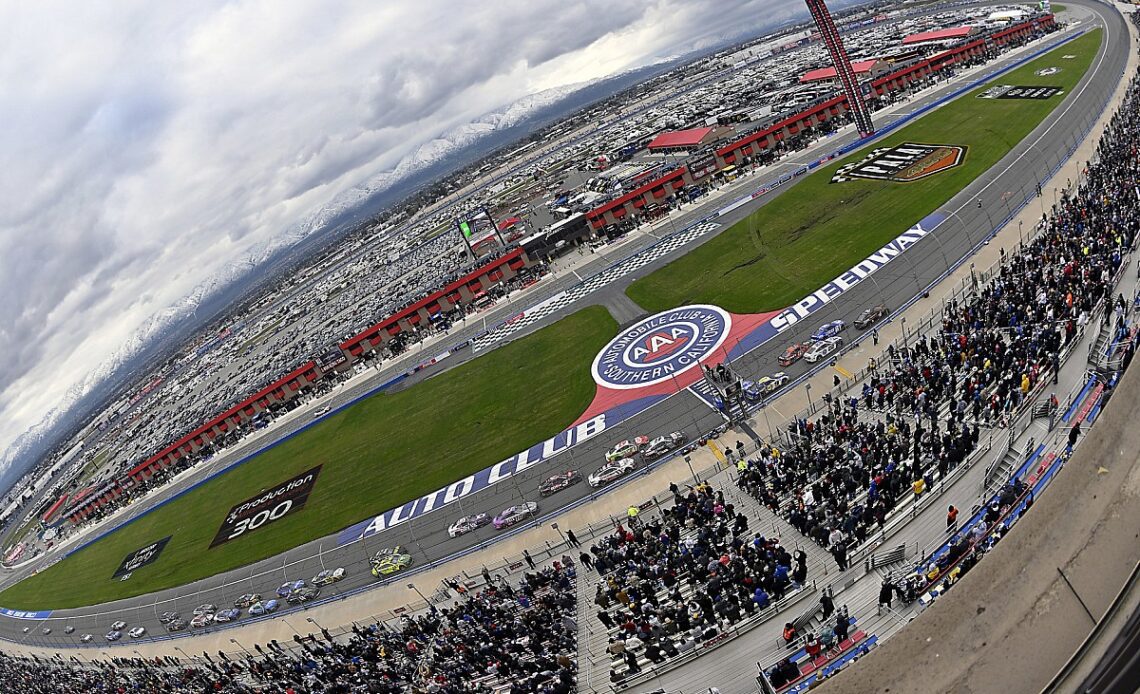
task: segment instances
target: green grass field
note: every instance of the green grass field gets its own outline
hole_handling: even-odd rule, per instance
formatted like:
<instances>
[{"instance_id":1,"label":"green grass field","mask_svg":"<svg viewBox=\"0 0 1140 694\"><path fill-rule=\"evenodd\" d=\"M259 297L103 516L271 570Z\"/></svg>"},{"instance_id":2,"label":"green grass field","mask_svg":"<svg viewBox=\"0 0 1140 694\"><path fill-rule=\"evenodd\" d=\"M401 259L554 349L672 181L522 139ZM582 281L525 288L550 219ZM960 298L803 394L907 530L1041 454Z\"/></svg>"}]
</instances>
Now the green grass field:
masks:
<instances>
[{"instance_id":1,"label":"green grass field","mask_svg":"<svg viewBox=\"0 0 1140 694\"><path fill-rule=\"evenodd\" d=\"M13 607L65 608L98 603L179 585L270 556L431 492L558 433L588 406L596 390L589 369L593 357L619 327L604 308L595 306L581 310L540 331L393 395L379 394L325 420L313 428L135 522L51 568L0 593L0 606ZM305 508L242 538L207 550L230 507L317 464L324 465ZM128 582L112 581L112 574L128 553L169 535L173 537L158 561L135 572Z\"/></svg>"},{"instance_id":2,"label":"green grass field","mask_svg":"<svg viewBox=\"0 0 1140 694\"><path fill-rule=\"evenodd\" d=\"M885 147L907 142L966 145L969 149L965 163L955 169L910 183L858 180L832 185L831 176L840 165L863 158L862 151L822 168L739 222L677 260L631 284L626 294L648 311L655 312L686 304L709 303L740 313L780 310L810 293L868 255L942 205L966 185L992 167L1063 101L1063 96L1044 100L1005 100L977 99L976 92L967 94L874 144ZM1061 86L1070 91L1088 69L1100 46L1103 31L1095 30L995 80L992 84ZM1058 74L1038 78L1033 72L1049 65L1063 68Z\"/></svg>"}]
</instances>

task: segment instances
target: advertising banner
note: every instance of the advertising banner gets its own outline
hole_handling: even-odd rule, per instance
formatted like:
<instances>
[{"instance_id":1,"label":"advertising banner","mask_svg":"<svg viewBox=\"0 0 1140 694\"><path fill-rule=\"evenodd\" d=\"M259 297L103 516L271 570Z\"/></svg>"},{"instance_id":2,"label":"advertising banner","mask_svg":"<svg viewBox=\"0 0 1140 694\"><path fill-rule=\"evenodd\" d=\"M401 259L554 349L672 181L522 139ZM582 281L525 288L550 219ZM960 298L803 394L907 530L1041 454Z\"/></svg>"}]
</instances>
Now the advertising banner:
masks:
<instances>
[{"instance_id":1,"label":"advertising banner","mask_svg":"<svg viewBox=\"0 0 1140 694\"><path fill-rule=\"evenodd\" d=\"M319 465L260 494L232 507L210 545L211 549L274 522L291 513L303 508L319 474L321 466Z\"/></svg>"},{"instance_id":2,"label":"advertising banner","mask_svg":"<svg viewBox=\"0 0 1140 694\"><path fill-rule=\"evenodd\" d=\"M157 560L159 556L172 536L168 536L128 554L123 560L114 573L112 578L118 579L143 567Z\"/></svg>"}]
</instances>

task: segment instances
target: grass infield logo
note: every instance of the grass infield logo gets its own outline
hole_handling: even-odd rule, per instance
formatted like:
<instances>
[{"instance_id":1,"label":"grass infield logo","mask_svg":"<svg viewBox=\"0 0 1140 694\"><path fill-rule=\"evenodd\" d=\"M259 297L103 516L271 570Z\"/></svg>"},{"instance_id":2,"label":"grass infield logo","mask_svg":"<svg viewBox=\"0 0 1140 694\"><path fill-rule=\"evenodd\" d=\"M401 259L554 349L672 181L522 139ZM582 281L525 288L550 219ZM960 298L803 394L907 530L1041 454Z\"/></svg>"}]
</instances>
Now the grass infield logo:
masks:
<instances>
[{"instance_id":1,"label":"grass infield logo","mask_svg":"<svg viewBox=\"0 0 1140 694\"><path fill-rule=\"evenodd\" d=\"M731 327L731 315L719 307L707 305L692 305L660 313L645 319L623 331L599 352L592 365L592 373L596 382L603 387L620 390L641 388L661 383L696 366L718 348L726 338Z\"/></svg>"},{"instance_id":2,"label":"grass infield logo","mask_svg":"<svg viewBox=\"0 0 1140 694\"><path fill-rule=\"evenodd\" d=\"M832 177L831 183L839 183L857 179L882 180L901 182L910 182L951 169L961 164L965 157L966 146L929 144L904 143L888 148L877 148L861 161L845 165L839 168Z\"/></svg>"}]
</instances>

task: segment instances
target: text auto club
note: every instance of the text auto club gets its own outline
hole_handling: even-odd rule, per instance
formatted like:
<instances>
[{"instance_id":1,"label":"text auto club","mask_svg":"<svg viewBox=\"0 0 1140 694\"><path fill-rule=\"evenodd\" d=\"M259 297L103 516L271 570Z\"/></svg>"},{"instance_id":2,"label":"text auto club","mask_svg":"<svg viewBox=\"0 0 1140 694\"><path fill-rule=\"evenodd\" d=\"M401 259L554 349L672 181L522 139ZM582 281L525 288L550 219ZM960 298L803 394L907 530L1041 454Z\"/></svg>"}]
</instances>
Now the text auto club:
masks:
<instances>
[{"instance_id":1,"label":"text auto club","mask_svg":"<svg viewBox=\"0 0 1140 694\"><path fill-rule=\"evenodd\" d=\"M369 537L491 486L603 432L607 426L606 415L603 413L497 464L392 510L349 527L338 535L338 546ZM783 332L824 306L869 276L930 233L920 223L900 235L879 250L816 291L772 318L765 327L774 335ZM922 220L933 229L942 218L936 214ZM669 320L669 314L662 314L662 319Z\"/></svg>"}]
</instances>

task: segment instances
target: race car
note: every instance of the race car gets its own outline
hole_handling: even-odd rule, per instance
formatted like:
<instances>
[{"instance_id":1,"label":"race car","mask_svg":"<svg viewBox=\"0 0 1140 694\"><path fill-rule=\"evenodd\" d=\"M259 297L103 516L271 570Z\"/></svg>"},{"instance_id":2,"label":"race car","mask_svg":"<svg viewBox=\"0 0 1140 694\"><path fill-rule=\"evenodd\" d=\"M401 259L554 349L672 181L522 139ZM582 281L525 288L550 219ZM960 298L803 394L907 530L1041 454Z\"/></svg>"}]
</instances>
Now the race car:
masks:
<instances>
[{"instance_id":1,"label":"race car","mask_svg":"<svg viewBox=\"0 0 1140 694\"><path fill-rule=\"evenodd\" d=\"M836 336L848 327L843 320L835 320L820 326L811 336L811 340L818 342Z\"/></svg>"},{"instance_id":2,"label":"race car","mask_svg":"<svg viewBox=\"0 0 1140 694\"><path fill-rule=\"evenodd\" d=\"M542 497L550 496L581 481L581 477L576 470L570 470L563 473L553 475L542 482L539 487L539 492Z\"/></svg>"},{"instance_id":3,"label":"race car","mask_svg":"<svg viewBox=\"0 0 1140 694\"><path fill-rule=\"evenodd\" d=\"M313 577L310 583L315 586L320 586L329 585L337 582L343 579L345 575L345 570L340 566L332 570L323 570Z\"/></svg>"},{"instance_id":4,"label":"race car","mask_svg":"<svg viewBox=\"0 0 1140 694\"><path fill-rule=\"evenodd\" d=\"M743 381L741 385L745 396L751 400L759 400L773 393L787 384L789 377L783 372L778 372L770 376L765 376L755 381Z\"/></svg>"},{"instance_id":5,"label":"race car","mask_svg":"<svg viewBox=\"0 0 1140 694\"><path fill-rule=\"evenodd\" d=\"M804 356L805 361L809 363L815 363L824 358L838 351L843 344L843 339L840 337L830 337L822 341L815 343Z\"/></svg>"},{"instance_id":6,"label":"race car","mask_svg":"<svg viewBox=\"0 0 1140 694\"><path fill-rule=\"evenodd\" d=\"M199 616L205 614L213 614L217 612L217 606L213 604L204 604L197 607L192 611L195 616Z\"/></svg>"},{"instance_id":7,"label":"race car","mask_svg":"<svg viewBox=\"0 0 1140 694\"><path fill-rule=\"evenodd\" d=\"M525 502L507 508L501 511L493 520L493 524L496 529L502 529L516 524L523 521L532 516L538 511L538 505L534 502Z\"/></svg>"},{"instance_id":8,"label":"race car","mask_svg":"<svg viewBox=\"0 0 1140 694\"><path fill-rule=\"evenodd\" d=\"M331 406L326 405L313 412L313 418L318 419L329 413L331 410Z\"/></svg>"},{"instance_id":9,"label":"race car","mask_svg":"<svg viewBox=\"0 0 1140 694\"><path fill-rule=\"evenodd\" d=\"M122 636L121 631L117 630L111 630L105 635L105 639L110 642L118 641Z\"/></svg>"},{"instance_id":10,"label":"race car","mask_svg":"<svg viewBox=\"0 0 1140 694\"><path fill-rule=\"evenodd\" d=\"M611 462L633 456L645 445L649 443L649 438L646 436L638 436L631 440L624 440L618 443L609 450L606 454L606 461Z\"/></svg>"},{"instance_id":11,"label":"race car","mask_svg":"<svg viewBox=\"0 0 1140 694\"><path fill-rule=\"evenodd\" d=\"M806 352L810 348L810 344L806 343L795 343L788 346L782 355L778 359L779 364L786 367L791 365L803 357Z\"/></svg>"},{"instance_id":12,"label":"race car","mask_svg":"<svg viewBox=\"0 0 1140 694\"><path fill-rule=\"evenodd\" d=\"M72 625L67 625L64 629L64 633L69 635L75 632L75 627Z\"/></svg>"},{"instance_id":13,"label":"race car","mask_svg":"<svg viewBox=\"0 0 1140 694\"><path fill-rule=\"evenodd\" d=\"M478 528L489 524L491 520L488 514L484 513L480 513L472 516L465 516L460 518L448 528L448 533L450 537L454 538L473 531Z\"/></svg>"},{"instance_id":14,"label":"race car","mask_svg":"<svg viewBox=\"0 0 1140 694\"><path fill-rule=\"evenodd\" d=\"M229 608L220 611L214 615L214 621L220 623L230 622L240 618L241 614L240 610L236 608Z\"/></svg>"},{"instance_id":15,"label":"race car","mask_svg":"<svg viewBox=\"0 0 1140 694\"><path fill-rule=\"evenodd\" d=\"M171 632L183 631L189 626L185 619L177 618L166 624L166 629Z\"/></svg>"},{"instance_id":16,"label":"race car","mask_svg":"<svg viewBox=\"0 0 1140 694\"><path fill-rule=\"evenodd\" d=\"M234 601L234 606L238 608L246 608L256 603L261 601L261 595L256 593L250 593L248 594L244 594Z\"/></svg>"},{"instance_id":17,"label":"race car","mask_svg":"<svg viewBox=\"0 0 1140 694\"><path fill-rule=\"evenodd\" d=\"M44 627L42 630L43 635L49 635L52 633L52 629L49 627Z\"/></svg>"},{"instance_id":18,"label":"race car","mask_svg":"<svg viewBox=\"0 0 1140 694\"><path fill-rule=\"evenodd\" d=\"M163 612L159 619L159 621L164 624L166 624L179 618L180 617L179 613L171 611Z\"/></svg>"},{"instance_id":19,"label":"race car","mask_svg":"<svg viewBox=\"0 0 1140 694\"><path fill-rule=\"evenodd\" d=\"M271 599L267 601L258 601L251 605L248 610L248 615L255 616L272 613L278 609L279 605L278 601L275 599Z\"/></svg>"},{"instance_id":20,"label":"race car","mask_svg":"<svg viewBox=\"0 0 1140 694\"><path fill-rule=\"evenodd\" d=\"M608 463L588 477L588 484L592 487L598 487L616 480L634 470L638 466L633 458L624 458L619 460Z\"/></svg>"},{"instance_id":21,"label":"race car","mask_svg":"<svg viewBox=\"0 0 1140 694\"><path fill-rule=\"evenodd\" d=\"M140 638L146 634L146 627L140 626L132 629L128 632L128 636L133 639L137 639Z\"/></svg>"},{"instance_id":22,"label":"race car","mask_svg":"<svg viewBox=\"0 0 1140 694\"><path fill-rule=\"evenodd\" d=\"M112 631L121 631L126 627L127 623L123 620L119 620L112 623L111 628Z\"/></svg>"},{"instance_id":23,"label":"race car","mask_svg":"<svg viewBox=\"0 0 1140 694\"><path fill-rule=\"evenodd\" d=\"M203 628L208 626L214 622L214 615L210 613L204 613L193 617L189 624L190 628Z\"/></svg>"},{"instance_id":24,"label":"race car","mask_svg":"<svg viewBox=\"0 0 1140 694\"><path fill-rule=\"evenodd\" d=\"M650 441L642 450L643 457L647 459L658 457L665 454L683 444L687 438L682 432L676 431L667 435L657 437Z\"/></svg>"},{"instance_id":25,"label":"race car","mask_svg":"<svg viewBox=\"0 0 1140 694\"><path fill-rule=\"evenodd\" d=\"M865 309L854 322L854 328L861 330L865 330L889 314L889 309L885 304L880 304L873 307Z\"/></svg>"},{"instance_id":26,"label":"race car","mask_svg":"<svg viewBox=\"0 0 1140 694\"><path fill-rule=\"evenodd\" d=\"M370 561L372 574L376 577L394 574L411 566L413 562L413 557L399 546L382 549L374 555Z\"/></svg>"},{"instance_id":27,"label":"race car","mask_svg":"<svg viewBox=\"0 0 1140 694\"><path fill-rule=\"evenodd\" d=\"M304 580L298 579L298 580L287 582L281 585L276 591L276 595L281 598L287 597L290 593L303 587L306 585Z\"/></svg>"},{"instance_id":28,"label":"race car","mask_svg":"<svg viewBox=\"0 0 1140 694\"><path fill-rule=\"evenodd\" d=\"M80 639L81 643L90 643L93 639L93 634L83 634Z\"/></svg>"},{"instance_id":29,"label":"race car","mask_svg":"<svg viewBox=\"0 0 1140 694\"><path fill-rule=\"evenodd\" d=\"M29 627L25 627L22 629L22 633L26 634L30 633L31 628Z\"/></svg>"},{"instance_id":30,"label":"race car","mask_svg":"<svg viewBox=\"0 0 1140 694\"><path fill-rule=\"evenodd\" d=\"M291 604L300 604L312 601L318 597L320 593L320 588L313 586L307 586L289 594L287 601Z\"/></svg>"}]
</instances>

